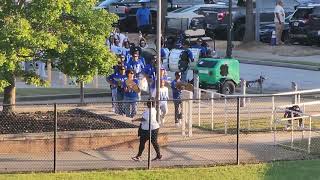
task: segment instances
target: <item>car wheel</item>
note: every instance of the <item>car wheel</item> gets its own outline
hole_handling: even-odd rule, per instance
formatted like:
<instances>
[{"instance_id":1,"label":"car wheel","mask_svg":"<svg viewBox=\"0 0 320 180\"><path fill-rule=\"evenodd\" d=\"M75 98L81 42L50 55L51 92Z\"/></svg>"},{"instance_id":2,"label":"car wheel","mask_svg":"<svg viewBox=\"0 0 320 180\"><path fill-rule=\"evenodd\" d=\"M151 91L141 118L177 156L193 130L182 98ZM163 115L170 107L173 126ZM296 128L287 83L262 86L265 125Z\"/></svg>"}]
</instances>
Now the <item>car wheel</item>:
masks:
<instances>
[{"instance_id":1,"label":"car wheel","mask_svg":"<svg viewBox=\"0 0 320 180\"><path fill-rule=\"evenodd\" d=\"M234 94L235 90L235 84L231 81L226 81L222 86L221 93L224 94L228 95L230 94Z\"/></svg>"}]
</instances>

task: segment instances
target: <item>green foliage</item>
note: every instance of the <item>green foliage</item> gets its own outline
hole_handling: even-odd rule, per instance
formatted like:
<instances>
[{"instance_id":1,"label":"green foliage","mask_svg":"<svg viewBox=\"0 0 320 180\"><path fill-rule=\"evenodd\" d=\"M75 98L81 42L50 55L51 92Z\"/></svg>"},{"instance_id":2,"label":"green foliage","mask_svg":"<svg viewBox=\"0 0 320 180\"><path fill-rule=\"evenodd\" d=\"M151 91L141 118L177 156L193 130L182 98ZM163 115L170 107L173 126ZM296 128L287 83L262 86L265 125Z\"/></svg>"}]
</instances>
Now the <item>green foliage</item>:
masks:
<instances>
[{"instance_id":1,"label":"green foliage","mask_svg":"<svg viewBox=\"0 0 320 180\"><path fill-rule=\"evenodd\" d=\"M40 60L46 62L48 59L55 60L58 67L62 72L72 77L76 77L80 81L90 81L97 73L103 75L107 74L115 63L115 56L105 47L105 40L109 35L112 30L112 24L117 21L117 16L109 13L104 10L95 10L94 7L98 2L95 0L33 0L27 3L23 0L17 2L8 0L0 0L0 91L11 83L15 77L23 77L27 83L42 86L48 85L33 72L24 72L21 68L20 63Z\"/></svg>"}]
</instances>

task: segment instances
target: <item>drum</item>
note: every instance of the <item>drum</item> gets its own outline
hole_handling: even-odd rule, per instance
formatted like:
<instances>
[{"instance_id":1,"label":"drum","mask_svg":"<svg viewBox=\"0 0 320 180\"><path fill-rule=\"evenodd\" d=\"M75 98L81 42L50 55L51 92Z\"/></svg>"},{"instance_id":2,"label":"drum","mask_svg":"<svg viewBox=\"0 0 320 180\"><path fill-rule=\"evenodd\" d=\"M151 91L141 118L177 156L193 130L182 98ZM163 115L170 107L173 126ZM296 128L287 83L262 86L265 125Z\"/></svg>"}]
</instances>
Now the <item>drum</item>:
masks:
<instances>
[{"instance_id":1,"label":"drum","mask_svg":"<svg viewBox=\"0 0 320 180\"><path fill-rule=\"evenodd\" d=\"M149 90L148 82L145 76L144 75L140 75L139 78L139 82L138 86L142 92L143 91L148 92Z\"/></svg>"},{"instance_id":2,"label":"drum","mask_svg":"<svg viewBox=\"0 0 320 180\"><path fill-rule=\"evenodd\" d=\"M170 52L168 60L169 66L169 70L173 72L178 71L179 71L179 65L180 57L183 51L183 49L172 49ZM193 69L196 65L199 59L200 55L200 49L196 48L190 48L190 50L192 53L194 58L194 62L190 62L190 69Z\"/></svg>"}]
</instances>

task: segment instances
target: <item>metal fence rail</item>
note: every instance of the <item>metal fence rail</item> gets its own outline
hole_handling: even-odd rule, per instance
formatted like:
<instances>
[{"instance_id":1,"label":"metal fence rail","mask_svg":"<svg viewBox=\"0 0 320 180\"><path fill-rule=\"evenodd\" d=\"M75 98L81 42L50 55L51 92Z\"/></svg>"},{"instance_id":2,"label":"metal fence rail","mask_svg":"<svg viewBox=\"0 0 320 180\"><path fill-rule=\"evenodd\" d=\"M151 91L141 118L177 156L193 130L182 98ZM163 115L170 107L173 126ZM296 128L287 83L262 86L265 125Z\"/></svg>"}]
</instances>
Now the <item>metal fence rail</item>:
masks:
<instances>
[{"instance_id":1,"label":"metal fence rail","mask_svg":"<svg viewBox=\"0 0 320 180\"><path fill-rule=\"evenodd\" d=\"M183 100L167 100L167 113L161 118L158 136L151 139L153 143L156 139L160 146L161 160L153 161L147 161L157 156L153 148L148 153L148 143L145 144L145 149L141 157L141 161L134 162L131 158L137 155L140 141L138 134L139 123L131 121L142 117L146 109L146 104L151 101L125 102L127 101L79 104L75 103L43 104L14 104L14 113L0 112L1 122L0 127L0 172L29 171L63 171L89 169L149 168L154 167L187 166L231 164L265 162L276 160L287 160L316 158L315 154L320 153L319 132L320 126L318 115L320 111L319 101L312 101L301 94L299 104L303 109L303 113L300 118L304 118L305 130L284 129L289 119L295 127L298 121L293 118L284 119L283 115L286 107L293 105L291 93L287 94L270 96L225 96L203 91L200 98L192 98L192 93L186 93ZM136 113L133 118L128 116L114 108L121 106L126 113L129 103L136 105ZM179 103L182 118L177 122L175 109ZM246 99L245 105L241 103L244 97ZM9 106L2 105L1 110L5 109Z\"/></svg>"}]
</instances>

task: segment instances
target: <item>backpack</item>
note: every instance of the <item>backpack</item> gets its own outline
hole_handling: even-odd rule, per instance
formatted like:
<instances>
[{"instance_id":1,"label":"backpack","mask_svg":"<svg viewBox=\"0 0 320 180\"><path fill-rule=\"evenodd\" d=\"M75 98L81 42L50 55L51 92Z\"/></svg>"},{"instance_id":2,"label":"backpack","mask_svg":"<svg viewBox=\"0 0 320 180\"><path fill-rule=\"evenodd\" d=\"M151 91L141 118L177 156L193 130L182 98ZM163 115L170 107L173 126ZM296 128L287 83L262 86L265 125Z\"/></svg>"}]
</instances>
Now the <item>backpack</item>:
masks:
<instances>
[{"instance_id":1,"label":"backpack","mask_svg":"<svg viewBox=\"0 0 320 180\"><path fill-rule=\"evenodd\" d=\"M178 63L178 67L181 72L183 72L187 70L189 66L190 59L189 58L188 50L183 50L185 51L182 51L180 55L180 59Z\"/></svg>"},{"instance_id":2,"label":"backpack","mask_svg":"<svg viewBox=\"0 0 320 180\"><path fill-rule=\"evenodd\" d=\"M299 114L303 112L301 111L299 106L298 105L294 105L294 106L287 108L285 111L284 117L289 118L291 118L291 114L293 114L293 117L298 117L302 116Z\"/></svg>"}]
</instances>

